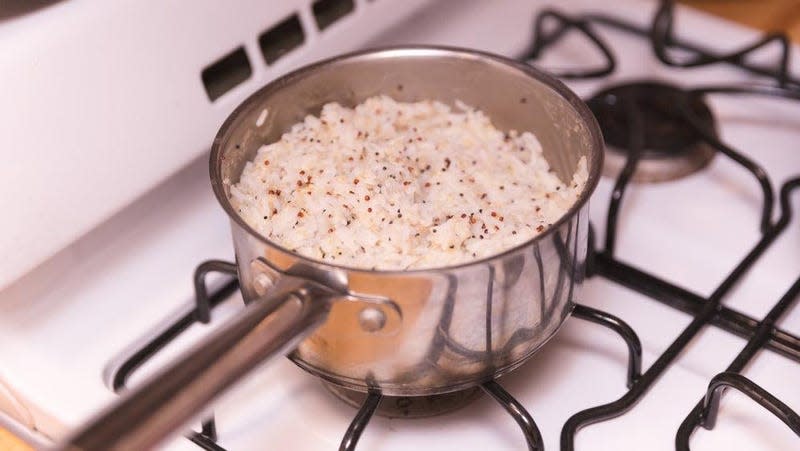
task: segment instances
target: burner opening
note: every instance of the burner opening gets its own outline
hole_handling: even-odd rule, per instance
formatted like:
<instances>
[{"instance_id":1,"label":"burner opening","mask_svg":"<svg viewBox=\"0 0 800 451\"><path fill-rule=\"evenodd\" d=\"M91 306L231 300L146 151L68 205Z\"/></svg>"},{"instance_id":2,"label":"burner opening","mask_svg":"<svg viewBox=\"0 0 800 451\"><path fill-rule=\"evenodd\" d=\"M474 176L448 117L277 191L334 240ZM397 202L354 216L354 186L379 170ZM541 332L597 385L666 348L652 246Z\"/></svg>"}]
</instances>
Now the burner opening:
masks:
<instances>
[{"instance_id":1,"label":"burner opening","mask_svg":"<svg viewBox=\"0 0 800 451\"><path fill-rule=\"evenodd\" d=\"M445 414L459 409L468 405L478 398L482 392L479 386L465 390L437 395L415 396L383 396L375 412L376 415L391 418L425 418ZM323 383L326 389L335 396L354 408L360 408L367 396L367 393L351 390L328 383Z\"/></svg>"},{"instance_id":2,"label":"burner opening","mask_svg":"<svg viewBox=\"0 0 800 451\"><path fill-rule=\"evenodd\" d=\"M603 133L608 150L603 175L615 178L624 166L631 151L630 144L632 122L629 115L632 107L642 128L643 147L640 160L632 179L636 182L660 182L682 178L703 168L711 161L715 152L691 126L681 112L684 105L688 107L706 130L715 135L715 123L711 110L701 97L692 95L677 87L658 82L643 81L612 86L594 95L587 103L594 114Z\"/></svg>"}]
</instances>

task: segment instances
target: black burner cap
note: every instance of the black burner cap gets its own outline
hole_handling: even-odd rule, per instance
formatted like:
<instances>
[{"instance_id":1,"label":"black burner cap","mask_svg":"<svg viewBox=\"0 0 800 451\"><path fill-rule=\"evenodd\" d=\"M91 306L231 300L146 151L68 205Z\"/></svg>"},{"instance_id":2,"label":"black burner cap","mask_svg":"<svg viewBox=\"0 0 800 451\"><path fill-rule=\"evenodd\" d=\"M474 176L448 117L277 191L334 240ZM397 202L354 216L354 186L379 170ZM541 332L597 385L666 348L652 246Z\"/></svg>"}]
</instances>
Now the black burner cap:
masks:
<instances>
[{"instance_id":1,"label":"black burner cap","mask_svg":"<svg viewBox=\"0 0 800 451\"><path fill-rule=\"evenodd\" d=\"M682 106L687 105L700 120L705 129L714 132L714 121L711 111L700 96L692 96L678 87L654 81L642 81L613 86L601 91L588 100L587 104L596 117L607 144L619 152L629 150L630 128L629 114L626 104L634 107L644 129L644 141L643 158L667 158L681 155L688 151L700 141L700 137L682 116Z\"/></svg>"}]
</instances>

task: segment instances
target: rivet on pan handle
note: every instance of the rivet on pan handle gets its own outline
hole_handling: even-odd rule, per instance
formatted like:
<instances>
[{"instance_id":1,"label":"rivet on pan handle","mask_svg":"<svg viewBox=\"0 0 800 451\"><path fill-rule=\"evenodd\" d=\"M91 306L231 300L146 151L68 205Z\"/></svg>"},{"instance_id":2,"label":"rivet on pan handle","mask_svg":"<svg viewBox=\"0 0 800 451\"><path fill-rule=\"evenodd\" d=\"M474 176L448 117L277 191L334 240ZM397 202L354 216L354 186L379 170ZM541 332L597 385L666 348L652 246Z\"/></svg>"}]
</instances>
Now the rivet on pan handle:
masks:
<instances>
[{"instance_id":1,"label":"rivet on pan handle","mask_svg":"<svg viewBox=\"0 0 800 451\"><path fill-rule=\"evenodd\" d=\"M361 304L357 317L358 327L364 332L373 334L388 335L398 332L402 323L402 313L398 304L387 297L358 293L348 290L346 281L342 283L335 283L340 287L329 287L333 291L342 290L342 295L332 299L333 302L344 302ZM283 271L262 257L250 261L250 269L252 273L252 287L258 296L265 296L282 277L303 277L291 272Z\"/></svg>"}]
</instances>

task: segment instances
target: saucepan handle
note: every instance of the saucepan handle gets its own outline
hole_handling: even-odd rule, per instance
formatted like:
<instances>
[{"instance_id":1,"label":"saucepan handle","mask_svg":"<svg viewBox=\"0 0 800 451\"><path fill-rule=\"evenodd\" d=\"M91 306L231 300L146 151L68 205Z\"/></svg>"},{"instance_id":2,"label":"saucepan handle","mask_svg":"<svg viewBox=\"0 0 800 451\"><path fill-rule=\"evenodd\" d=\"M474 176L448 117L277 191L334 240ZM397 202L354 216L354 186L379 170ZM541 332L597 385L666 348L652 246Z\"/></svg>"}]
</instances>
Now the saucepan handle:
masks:
<instances>
[{"instance_id":1,"label":"saucepan handle","mask_svg":"<svg viewBox=\"0 0 800 451\"><path fill-rule=\"evenodd\" d=\"M120 400L88 423L64 443L59 449L76 450L136 450L151 449L176 432L181 431L193 420L201 417L209 404L257 366L273 357L288 353L323 323L327 317L333 297L332 293L320 285L300 278L286 276L281 278L266 297L250 303L239 313L175 361L140 385L126 393Z\"/></svg>"}]
</instances>

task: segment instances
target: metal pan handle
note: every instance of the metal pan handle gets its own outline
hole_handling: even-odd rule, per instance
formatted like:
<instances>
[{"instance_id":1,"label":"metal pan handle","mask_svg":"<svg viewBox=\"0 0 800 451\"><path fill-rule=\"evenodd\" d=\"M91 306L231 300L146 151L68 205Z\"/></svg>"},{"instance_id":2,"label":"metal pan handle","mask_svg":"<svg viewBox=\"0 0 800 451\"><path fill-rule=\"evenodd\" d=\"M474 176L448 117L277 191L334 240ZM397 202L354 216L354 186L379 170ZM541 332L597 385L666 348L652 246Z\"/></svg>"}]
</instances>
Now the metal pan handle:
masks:
<instances>
[{"instance_id":1,"label":"metal pan handle","mask_svg":"<svg viewBox=\"0 0 800 451\"><path fill-rule=\"evenodd\" d=\"M280 279L267 296L249 304L241 312L165 368L137 387L126 393L121 399L92 420L58 448L69 450L140 450L152 448L202 415L207 406L253 369L273 357L288 353L323 323L328 316L334 293L323 286L297 277L285 276Z\"/></svg>"}]
</instances>

